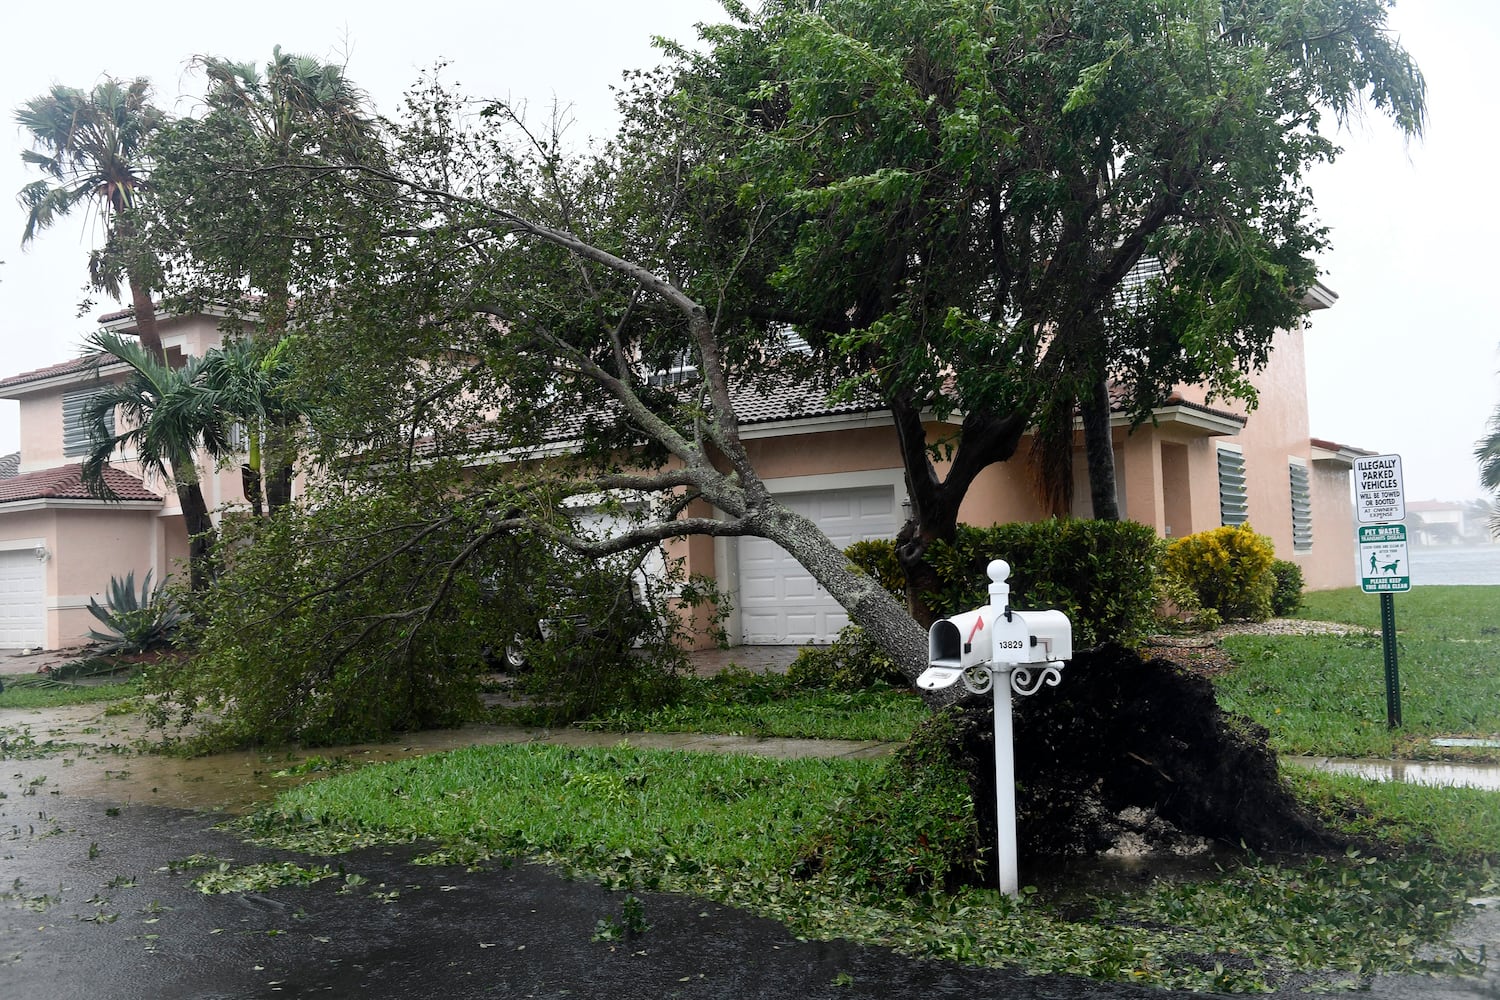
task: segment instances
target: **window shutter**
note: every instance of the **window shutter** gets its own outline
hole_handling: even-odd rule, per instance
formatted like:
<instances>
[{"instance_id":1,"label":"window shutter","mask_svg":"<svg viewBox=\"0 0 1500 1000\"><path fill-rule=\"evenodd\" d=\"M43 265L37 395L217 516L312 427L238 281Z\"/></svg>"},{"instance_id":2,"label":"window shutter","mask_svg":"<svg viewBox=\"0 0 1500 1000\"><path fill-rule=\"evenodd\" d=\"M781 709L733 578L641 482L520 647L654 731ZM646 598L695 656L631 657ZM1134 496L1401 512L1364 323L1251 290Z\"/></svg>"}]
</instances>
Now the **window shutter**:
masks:
<instances>
[{"instance_id":1,"label":"window shutter","mask_svg":"<svg viewBox=\"0 0 1500 1000\"><path fill-rule=\"evenodd\" d=\"M1217 451L1221 525L1234 526L1245 523L1248 519L1248 499L1244 458L1241 452L1221 447Z\"/></svg>"},{"instance_id":2,"label":"window shutter","mask_svg":"<svg viewBox=\"0 0 1500 1000\"><path fill-rule=\"evenodd\" d=\"M64 457L84 457L91 451L91 438L88 427L83 420L83 411L91 400L98 394L94 390L79 390L63 394L63 424L64 432L63 451ZM105 424L107 432L111 435L115 434L113 410L105 415Z\"/></svg>"},{"instance_id":3,"label":"window shutter","mask_svg":"<svg viewBox=\"0 0 1500 1000\"><path fill-rule=\"evenodd\" d=\"M1304 465L1297 463L1289 463L1293 548L1297 551L1306 551L1312 549L1312 520L1310 478L1308 468Z\"/></svg>"}]
</instances>

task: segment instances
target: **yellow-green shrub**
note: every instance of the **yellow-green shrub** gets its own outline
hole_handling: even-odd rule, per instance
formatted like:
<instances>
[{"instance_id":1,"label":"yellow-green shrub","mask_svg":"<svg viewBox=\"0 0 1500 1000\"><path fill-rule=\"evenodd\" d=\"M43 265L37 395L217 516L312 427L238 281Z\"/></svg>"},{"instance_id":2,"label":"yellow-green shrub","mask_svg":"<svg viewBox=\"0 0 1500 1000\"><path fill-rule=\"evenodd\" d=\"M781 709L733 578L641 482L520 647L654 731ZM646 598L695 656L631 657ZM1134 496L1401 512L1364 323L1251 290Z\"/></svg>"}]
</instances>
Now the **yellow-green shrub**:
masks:
<instances>
[{"instance_id":1,"label":"yellow-green shrub","mask_svg":"<svg viewBox=\"0 0 1500 1000\"><path fill-rule=\"evenodd\" d=\"M1162 570L1179 578L1196 593L1203 606L1217 610L1223 618L1263 621L1271 616L1275 577L1271 571L1276 556L1270 539L1255 532L1249 524L1216 528L1180 538L1170 543L1162 562Z\"/></svg>"}]
</instances>

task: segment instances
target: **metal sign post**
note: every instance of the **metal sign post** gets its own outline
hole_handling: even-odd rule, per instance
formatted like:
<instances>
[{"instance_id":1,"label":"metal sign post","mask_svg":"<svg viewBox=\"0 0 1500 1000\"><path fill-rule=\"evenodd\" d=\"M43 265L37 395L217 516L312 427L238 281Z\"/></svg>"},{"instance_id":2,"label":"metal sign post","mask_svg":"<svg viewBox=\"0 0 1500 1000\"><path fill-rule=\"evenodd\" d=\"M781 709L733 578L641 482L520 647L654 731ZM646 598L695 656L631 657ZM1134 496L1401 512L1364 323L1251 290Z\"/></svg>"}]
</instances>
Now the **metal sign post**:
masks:
<instances>
[{"instance_id":1,"label":"metal sign post","mask_svg":"<svg viewBox=\"0 0 1500 1000\"><path fill-rule=\"evenodd\" d=\"M1388 727L1393 729L1402 726L1395 622L1394 593L1410 591L1411 585L1406 526L1402 523L1406 512L1400 455L1363 456L1355 460L1355 501L1357 517L1358 563L1361 587L1365 593L1379 594L1380 600Z\"/></svg>"},{"instance_id":2,"label":"metal sign post","mask_svg":"<svg viewBox=\"0 0 1500 1000\"><path fill-rule=\"evenodd\" d=\"M1392 729L1399 728L1402 724L1399 676L1397 658L1394 598L1390 592L1380 594L1383 647L1385 675L1388 727Z\"/></svg>"}]
</instances>

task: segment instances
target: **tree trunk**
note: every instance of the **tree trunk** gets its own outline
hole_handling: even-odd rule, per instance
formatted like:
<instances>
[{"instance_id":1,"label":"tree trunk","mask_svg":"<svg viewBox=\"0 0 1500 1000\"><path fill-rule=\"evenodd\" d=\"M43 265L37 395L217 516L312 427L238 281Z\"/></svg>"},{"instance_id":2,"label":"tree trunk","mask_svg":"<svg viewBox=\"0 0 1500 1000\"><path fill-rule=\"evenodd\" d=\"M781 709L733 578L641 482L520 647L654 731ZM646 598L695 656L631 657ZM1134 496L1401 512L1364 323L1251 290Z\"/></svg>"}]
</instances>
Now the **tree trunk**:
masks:
<instances>
[{"instance_id":1,"label":"tree trunk","mask_svg":"<svg viewBox=\"0 0 1500 1000\"><path fill-rule=\"evenodd\" d=\"M201 487L196 481L186 483L179 481L176 490L189 540L189 575L190 589L195 593L200 593L207 589L213 577L211 558L215 541L215 529Z\"/></svg>"},{"instance_id":2,"label":"tree trunk","mask_svg":"<svg viewBox=\"0 0 1500 1000\"><path fill-rule=\"evenodd\" d=\"M944 478L940 479L929 455L920 405L900 394L887 394L896 429L912 513L897 537L896 554L903 570L908 611L922 629L934 622L937 613L928 605L926 595L938 589L941 583L927 556L932 544L955 540L961 504L970 485L984 468L1012 457L1028 424L1027 415L1016 413L1001 415L971 413L964 416L958 445Z\"/></svg>"},{"instance_id":3,"label":"tree trunk","mask_svg":"<svg viewBox=\"0 0 1500 1000\"><path fill-rule=\"evenodd\" d=\"M254 516L259 517L264 513L261 474L251 462L241 464L241 472L242 488L251 505Z\"/></svg>"},{"instance_id":4,"label":"tree trunk","mask_svg":"<svg viewBox=\"0 0 1500 1000\"><path fill-rule=\"evenodd\" d=\"M1116 521L1120 519L1111 430L1111 406L1107 378L1101 371L1093 381L1089 398L1080 401L1093 515L1095 519Z\"/></svg>"},{"instance_id":5,"label":"tree trunk","mask_svg":"<svg viewBox=\"0 0 1500 1000\"><path fill-rule=\"evenodd\" d=\"M267 510L273 516L288 505L291 499L294 470L290 462L279 463L265 482Z\"/></svg>"},{"instance_id":6,"label":"tree trunk","mask_svg":"<svg viewBox=\"0 0 1500 1000\"><path fill-rule=\"evenodd\" d=\"M771 500L755 519L761 534L789 552L848 613L852 621L863 629L866 635L892 657L911 682L927 667L927 634L901 604L873 578L853 567L842 551L809 519Z\"/></svg>"},{"instance_id":7,"label":"tree trunk","mask_svg":"<svg viewBox=\"0 0 1500 1000\"><path fill-rule=\"evenodd\" d=\"M138 338L143 349L162 365L166 365L166 356L159 334L155 306L151 294L149 283L127 275Z\"/></svg>"}]
</instances>

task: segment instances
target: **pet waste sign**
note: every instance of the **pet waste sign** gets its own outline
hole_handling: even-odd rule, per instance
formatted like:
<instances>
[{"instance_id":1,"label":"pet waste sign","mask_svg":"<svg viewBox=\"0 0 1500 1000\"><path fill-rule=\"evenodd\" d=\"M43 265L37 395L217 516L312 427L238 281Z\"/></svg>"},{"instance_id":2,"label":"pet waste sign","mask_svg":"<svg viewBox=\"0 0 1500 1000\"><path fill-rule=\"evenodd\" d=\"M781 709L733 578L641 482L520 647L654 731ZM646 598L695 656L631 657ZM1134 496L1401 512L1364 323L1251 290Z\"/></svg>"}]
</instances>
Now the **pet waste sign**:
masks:
<instances>
[{"instance_id":1,"label":"pet waste sign","mask_svg":"<svg viewBox=\"0 0 1500 1000\"><path fill-rule=\"evenodd\" d=\"M1406 592L1412 588L1408 561L1406 525L1402 524L1359 526L1357 532L1362 592L1380 594Z\"/></svg>"}]
</instances>

